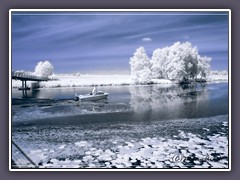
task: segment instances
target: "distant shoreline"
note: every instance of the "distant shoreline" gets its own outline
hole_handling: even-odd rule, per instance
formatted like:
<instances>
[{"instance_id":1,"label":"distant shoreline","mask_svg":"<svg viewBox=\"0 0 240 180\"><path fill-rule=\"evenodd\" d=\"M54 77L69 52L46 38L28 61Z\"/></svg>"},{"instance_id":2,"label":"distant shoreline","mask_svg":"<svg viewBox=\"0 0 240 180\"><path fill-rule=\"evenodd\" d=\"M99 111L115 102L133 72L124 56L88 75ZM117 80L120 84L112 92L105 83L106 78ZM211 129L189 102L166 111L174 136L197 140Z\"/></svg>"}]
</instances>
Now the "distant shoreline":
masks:
<instances>
[{"instance_id":1,"label":"distant shoreline","mask_svg":"<svg viewBox=\"0 0 240 180\"><path fill-rule=\"evenodd\" d=\"M68 87L72 88L77 87L82 87L103 86L119 86L134 85L131 80L131 76L129 75L99 75L79 74L57 74L51 77L55 80L53 80L46 82L41 82L40 84L40 88L57 88ZM228 75L212 75L208 78L206 83L211 83L228 82ZM170 80L162 79L153 79L152 83L150 84L158 84L169 85L176 84ZM12 88L18 88L22 85L21 81L13 80L12 81ZM31 87L32 82L28 80L27 85L27 86Z\"/></svg>"}]
</instances>

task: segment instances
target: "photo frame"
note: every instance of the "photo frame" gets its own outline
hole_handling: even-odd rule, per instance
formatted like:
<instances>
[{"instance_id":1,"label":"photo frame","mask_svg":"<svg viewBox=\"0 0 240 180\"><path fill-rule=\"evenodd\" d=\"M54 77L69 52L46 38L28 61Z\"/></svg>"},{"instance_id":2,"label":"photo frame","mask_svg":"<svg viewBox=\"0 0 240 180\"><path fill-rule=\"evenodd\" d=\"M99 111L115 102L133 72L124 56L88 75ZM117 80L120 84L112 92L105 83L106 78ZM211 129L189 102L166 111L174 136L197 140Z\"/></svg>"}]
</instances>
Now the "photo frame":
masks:
<instances>
[{"instance_id":1,"label":"photo frame","mask_svg":"<svg viewBox=\"0 0 240 180\"><path fill-rule=\"evenodd\" d=\"M34 10L28 9L16 10L18 9L14 9L9 11L10 28L8 28L14 30L14 28L12 24L12 13L19 13L20 16L24 16L24 12L30 12L36 15L36 11L40 13L40 15L45 13L43 12L47 12L53 15L54 15L54 13L61 15L58 13L64 12L65 15L70 12L76 15L80 12L83 13L89 13L95 12L92 14L97 15L94 13L105 13L109 16L114 15L115 17L117 13L122 13L127 12L131 14L137 13L138 15L142 13L146 16L150 15L148 13L153 16L152 12L153 13L167 13L167 15L167 16L171 16L171 14L168 14L169 12L173 12L173 15L179 15L178 13L183 14L181 13L186 13L190 15L192 15L197 12L201 14L201 13L205 12L209 13L210 11L210 14L214 12L219 13L219 12L228 13L227 22L228 20L227 27L228 32L227 36L228 38L227 42L228 50L227 56L228 60L228 87L223 87L229 92L231 92L231 32L231 11L227 9L202 9L198 10L194 9L187 9L182 10L170 9L154 9L121 9L115 10L117 9L108 10L110 9L103 9L99 10L95 9L76 10L70 9L72 10L63 10L51 9L47 10L41 9ZM115 169L110 166L112 168L101 168L101 166L98 161L98 164L100 167L94 168L90 168L89 170L89 167L85 168L64 168L64 166L56 168L52 167L48 169L47 166L44 168L27 168L30 171L62 171L63 169L67 171L122 171L175 171L227 171L231 170L231 112L231 93L228 93L228 110L227 108L228 114L228 123L230 123L226 126L230 129L226 131L226 135L227 133L229 139L227 143L229 149L227 158L228 160L228 168L217 168L211 169L203 168L197 169L193 168L185 169L176 169L178 168L171 169L171 167L164 163L162 164L164 168L156 168L158 167L152 168L140 168L139 170L132 167L135 162L131 162L129 156L127 161L130 161L133 165L128 168L123 166L123 168L121 165L120 169ZM14 51L12 48L13 39L12 35L13 31L9 31L9 38L10 36L9 45L9 49L11 50L9 53L10 58L11 66L9 66L9 72L11 72L9 75L9 89L12 89L12 78L13 76L19 80L21 80L22 76L22 75L17 74L19 75L12 74L12 65L13 61ZM13 124L12 118L13 114L9 113L9 119L11 120L9 126L9 138L10 136L9 148L12 153L13 145L15 146L14 148L19 150L21 153L21 151L25 154L23 150L22 150L20 146L18 146L12 138L13 134L12 129L12 122ZM165 139L161 141L157 138L157 140L155 139L150 138L150 139L146 136L147 137L143 138L139 141L143 147L149 148L147 147L153 148L152 144L151 143L149 147L148 144L144 144L145 141L154 141L154 143L159 143L159 144L163 143L168 140ZM146 108L146 103L141 103L141 101L137 100L136 101L132 100L133 99L138 99L140 98L136 96L132 97L131 98L132 102L130 103L140 105L140 107L138 106L134 106L132 107L133 109ZM128 144L121 144L117 146L122 146L123 148L128 147L130 150L132 146L139 146L139 143L134 139L133 138L133 142L124 141ZM19 171L23 170L20 168L12 168L12 154L10 154L9 159L9 169L12 171ZM88 141L79 141L74 143L74 145L78 147L82 147L87 146ZM153 39L143 35L141 39L140 37L141 42L151 42L152 40ZM143 95L145 94L144 90L143 92L137 88L133 88L132 93L130 92L132 94L142 93ZM184 161L186 157L177 155L175 158L176 161ZM102 151L112 153L121 151L124 150L120 148L115 151L107 149L106 149ZM11 90L9 93L9 101L12 102L12 92ZM91 155L91 150L89 153L89 150L95 148L96 147L90 147L88 151L86 149L85 153L88 152L88 155ZM109 163L107 163L107 165L111 165L111 160L116 160L118 155L114 154L115 159L111 159ZM58 149L64 149L65 147L64 145L58 144ZM195 135L190 133L190 139L191 139L191 137L199 138L199 137ZM23 84L22 86L23 88L27 88L26 80ZM207 160L213 161L217 159L209 159L212 157L206 156ZM176 140L176 142L181 143L185 141L179 141L179 139L171 139L172 142L172 140ZM12 103L9 106L10 111L9 112L12 112ZM141 119L142 115L141 114L135 119ZM34 152L37 153L46 153L42 151L40 152L39 152L35 150ZM151 99L151 102L158 98L155 97ZM126 82L119 82L123 84L129 85ZM183 133L184 134L181 134L185 136L184 132L180 131L179 134ZM140 167L142 162L138 162ZM210 130L206 128L205 131L210 131ZM28 153L33 152L30 149ZM57 160L55 157L54 159L55 163ZM139 159L135 158L137 163ZM108 162L108 160L104 160L104 161L107 161L102 163L104 163ZM54 164L54 162L50 162L49 164ZM174 158L172 155L169 159ZM26 171L26 167L22 169ZM172 163L169 160L168 164ZM152 151L152 153L156 152L157 151ZM29 123L27 122L23 122L27 124ZM194 144L196 146L200 144ZM28 157L27 153L25 157ZM99 84L102 85L107 85L105 84ZM171 98L175 97L176 96L172 96ZM32 101L29 105L31 106ZM27 78L32 78L28 76ZM115 81L116 79L118 77L115 77ZM199 160L200 162L204 160ZM34 78L38 78L36 77L31 77ZM41 167L41 164L39 161L38 166L39 162ZM82 81L79 83L83 83ZM86 84L86 86L88 85L90 84ZM121 108L123 107L119 107L117 108ZM170 116L166 116L167 118ZM189 138L189 137L185 137L185 138ZM60 159L58 159L59 163ZM81 158L81 162L83 162L82 160ZM156 161L158 160L154 160L152 161ZM77 85L74 86L78 86L78 83ZM38 148L35 149L39 149L39 146ZM123 157L122 153L121 156ZM28 161L31 161L31 157L30 160ZM122 79L121 76L120 79ZM184 93L186 93L185 90ZM146 101L146 99L143 100ZM203 127L202 130L204 130ZM220 142L223 143L223 141ZM144 164L147 165L147 163ZM190 93L192 92L187 92ZM184 101L185 102L186 98ZM31 120L30 123L31 125ZM177 135L172 135L175 136ZM176 138L178 137L173 137ZM33 163L36 165L34 162Z\"/></svg>"}]
</instances>

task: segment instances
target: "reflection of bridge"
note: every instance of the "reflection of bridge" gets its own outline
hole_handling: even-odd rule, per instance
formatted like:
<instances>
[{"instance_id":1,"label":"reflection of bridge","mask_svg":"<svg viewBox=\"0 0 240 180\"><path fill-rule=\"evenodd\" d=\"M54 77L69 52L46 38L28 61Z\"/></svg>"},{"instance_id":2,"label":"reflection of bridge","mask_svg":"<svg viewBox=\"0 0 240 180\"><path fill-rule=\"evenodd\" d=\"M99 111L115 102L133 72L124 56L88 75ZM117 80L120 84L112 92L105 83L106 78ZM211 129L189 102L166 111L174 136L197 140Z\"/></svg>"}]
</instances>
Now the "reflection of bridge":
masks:
<instances>
[{"instance_id":1,"label":"reflection of bridge","mask_svg":"<svg viewBox=\"0 0 240 180\"><path fill-rule=\"evenodd\" d=\"M12 79L17 80L21 80L22 82L22 87L18 89L23 91L23 96L27 95L26 91L31 89L30 88L29 86L28 88L26 82L29 81L38 81L36 82L44 81L48 81L49 79L50 78L38 76L30 74L25 72L17 71L12 71Z\"/></svg>"}]
</instances>

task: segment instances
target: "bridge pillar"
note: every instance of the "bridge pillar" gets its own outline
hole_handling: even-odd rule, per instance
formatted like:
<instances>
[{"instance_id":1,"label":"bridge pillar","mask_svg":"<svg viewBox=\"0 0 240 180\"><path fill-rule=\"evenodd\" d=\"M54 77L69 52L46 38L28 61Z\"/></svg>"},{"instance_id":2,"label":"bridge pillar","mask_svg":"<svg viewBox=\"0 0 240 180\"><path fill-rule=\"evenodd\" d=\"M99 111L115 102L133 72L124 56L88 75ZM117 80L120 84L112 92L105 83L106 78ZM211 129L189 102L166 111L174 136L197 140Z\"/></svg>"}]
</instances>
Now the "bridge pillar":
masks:
<instances>
[{"instance_id":1,"label":"bridge pillar","mask_svg":"<svg viewBox=\"0 0 240 180\"><path fill-rule=\"evenodd\" d=\"M27 97L27 90L29 90L31 89L27 87L26 80L22 80L22 87L18 89L23 91L22 92L23 97Z\"/></svg>"}]
</instances>

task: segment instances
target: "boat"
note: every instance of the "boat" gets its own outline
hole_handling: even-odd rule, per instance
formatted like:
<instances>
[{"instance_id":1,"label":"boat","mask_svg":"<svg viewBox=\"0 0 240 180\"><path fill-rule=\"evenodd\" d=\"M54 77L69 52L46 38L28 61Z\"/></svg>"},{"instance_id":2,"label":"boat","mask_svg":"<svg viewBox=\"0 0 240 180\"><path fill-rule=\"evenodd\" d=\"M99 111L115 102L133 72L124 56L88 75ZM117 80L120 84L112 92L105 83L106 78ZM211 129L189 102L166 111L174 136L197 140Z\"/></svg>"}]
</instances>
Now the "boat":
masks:
<instances>
[{"instance_id":1,"label":"boat","mask_svg":"<svg viewBox=\"0 0 240 180\"><path fill-rule=\"evenodd\" d=\"M79 95L75 94L75 100L78 101L96 101L104 99L107 99L107 96L110 94L102 91L96 91L98 90L94 87L92 91L88 94L83 95Z\"/></svg>"}]
</instances>

